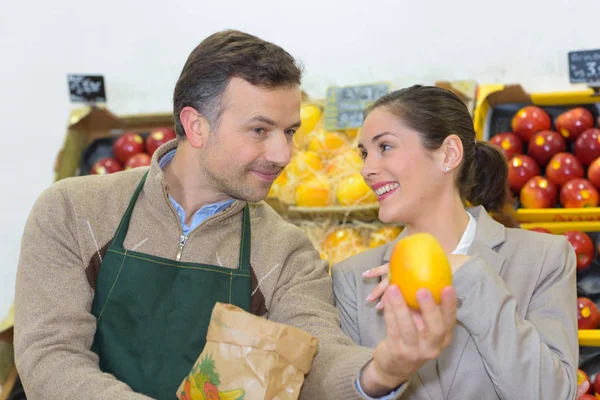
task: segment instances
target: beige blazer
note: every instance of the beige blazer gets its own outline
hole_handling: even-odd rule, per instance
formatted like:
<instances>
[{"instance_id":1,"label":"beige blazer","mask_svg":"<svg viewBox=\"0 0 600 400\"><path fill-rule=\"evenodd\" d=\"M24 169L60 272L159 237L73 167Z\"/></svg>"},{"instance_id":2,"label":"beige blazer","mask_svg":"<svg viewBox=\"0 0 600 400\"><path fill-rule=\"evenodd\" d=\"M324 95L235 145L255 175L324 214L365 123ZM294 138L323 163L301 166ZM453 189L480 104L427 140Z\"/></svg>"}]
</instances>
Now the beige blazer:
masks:
<instances>
[{"instance_id":1,"label":"beige blazer","mask_svg":"<svg viewBox=\"0 0 600 400\"><path fill-rule=\"evenodd\" d=\"M564 236L507 228L493 220L482 206L468 210L477 220L476 236L468 254L473 257L454 274L453 282L458 298L457 322L451 345L442 351L440 357L425 364L409 382L402 387L402 399L439 400L503 399L508 400L570 400L575 398L578 354L576 295L576 263L574 251ZM334 266L332 272L336 303L341 316L342 328L355 342L364 346L375 347L385 336L385 323L382 312L378 311L365 299L381 279L364 279L360 273L389 261L392 249L397 240L350 258Z\"/></svg>"}]
</instances>

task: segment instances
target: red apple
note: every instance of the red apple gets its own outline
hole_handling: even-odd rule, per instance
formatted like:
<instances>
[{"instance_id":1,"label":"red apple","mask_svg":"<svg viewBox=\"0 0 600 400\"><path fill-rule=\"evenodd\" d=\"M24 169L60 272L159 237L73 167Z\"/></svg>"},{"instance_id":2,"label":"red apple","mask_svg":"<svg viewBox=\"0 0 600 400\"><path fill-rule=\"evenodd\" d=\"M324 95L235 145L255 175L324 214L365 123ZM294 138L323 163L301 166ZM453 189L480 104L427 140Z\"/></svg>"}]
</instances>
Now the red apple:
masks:
<instances>
[{"instance_id":1,"label":"red apple","mask_svg":"<svg viewBox=\"0 0 600 400\"><path fill-rule=\"evenodd\" d=\"M588 180L598 189L600 190L600 158L598 158L592 162L588 168L587 175Z\"/></svg>"},{"instance_id":2,"label":"red apple","mask_svg":"<svg viewBox=\"0 0 600 400\"><path fill-rule=\"evenodd\" d=\"M595 187L586 179L577 178L569 181L563 186L560 192L560 202L564 208L569 208L597 207L600 200L599 194Z\"/></svg>"},{"instance_id":3,"label":"red apple","mask_svg":"<svg viewBox=\"0 0 600 400\"><path fill-rule=\"evenodd\" d=\"M523 141L528 142L534 134L540 131L549 130L551 127L551 120L548 114L540 108L535 106L526 106L517 112L513 118L511 124L513 132L517 134Z\"/></svg>"},{"instance_id":4,"label":"red apple","mask_svg":"<svg viewBox=\"0 0 600 400\"><path fill-rule=\"evenodd\" d=\"M563 152L557 154L552 157L546 169L546 177L559 187L561 187L570 180L576 178L583 178L585 173L583 167L576 157L572 154Z\"/></svg>"},{"instance_id":5,"label":"red apple","mask_svg":"<svg viewBox=\"0 0 600 400\"><path fill-rule=\"evenodd\" d=\"M535 176L540 175L540 169L536 162L531 157L520 154L512 157L508 163L508 169L509 171L508 176L509 186L514 193L518 193L525 184L528 181Z\"/></svg>"},{"instance_id":6,"label":"red apple","mask_svg":"<svg viewBox=\"0 0 600 400\"><path fill-rule=\"evenodd\" d=\"M508 160L514 155L522 153L523 149L523 145L521 139L515 134L511 132L505 132L494 135L490 140L490 143L497 146L503 153Z\"/></svg>"},{"instance_id":7,"label":"red apple","mask_svg":"<svg viewBox=\"0 0 600 400\"><path fill-rule=\"evenodd\" d=\"M90 174L95 174L102 175L109 174L120 171L123 169L122 165L115 159L111 157L107 157L99 160L93 165L90 171Z\"/></svg>"},{"instance_id":8,"label":"red apple","mask_svg":"<svg viewBox=\"0 0 600 400\"><path fill-rule=\"evenodd\" d=\"M591 239L586 233L579 231L569 231L564 233L564 234L575 251L577 260L577 270L580 271L585 269L590 266L593 261L594 257L594 244Z\"/></svg>"},{"instance_id":9,"label":"red apple","mask_svg":"<svg viewBox=\"0 0 600 400\"><path fill-rule=\"evenodd\" d=\"M545 228L535 227L533 228L529 228L530 231L533 231L543 233L551 234L551 232L547 229Z\"/></svg>"},{"instance_id":10,"label":"red apple","mask_svg":"<svg viewBox=\"0 0 600 400\"><path fill-rule=\"evenodd\" d=\"M600 372L597 372L593 382L593 385L591 386L591 390L596 393L600 393Z\"/></svg>"},{"instance_id":11,"label":"red apple","mask_svg":"<svg viewBox=\"0 0 600 400\"><path fill-rule=\"evenodd\" d=\"M128 170L134 168L145 166L149 166L151 163L151 158L148 154L144 153L138 153L131 157L125 164L125 170Z\"/></svg>"},{"instance_id":12,"label":"red apple","mask_svg":"<svg viewBox=\"0 0 600 400\"><path fill-rule=\"evenodd\" d=\"M566 142L562 136L558 133L553 131L542 131L534 134L529 142L528 151L528 155L535 159L541 168L545 167L549 160L558 153L566 151Z\"/></svg>"},{"instance_id":13,"label":"red apple","mask_svg":"<svg viewBox=\"0 0 600 400\"><path fill-rule=\"evenodd\" d=\"M526 183L521 190L520 195L520 199L521 205L525 208L546 208L555 207L558 191L556 185L547 179L540 176L535 176Z\"/></svg>"},{"instance_id":14,"label":"red apple","mask_svg":"<svg viewBox=\"0 0 600 400\"><path fill-rule=\"evenodd\" d=\"M583 132L575 142L574 151L575 155L584 166L588 166L596 159L600 156L600 130L593 128Z\"/></svg>"},{"instance_id":15,"label":"red apple","mask_svg":"<svg viewBox=\"0 0 600 400\"><path fill-rule=\"evenodd\" d=\"M589 385L590 383L588 391L585 393L592 393L592 386L589 377L583 370L579 369L578 368L577 375L577 386L580 386L583 382L588 381Z\"/></svg>"},{"instance_id":16,"label":"red apple","mask_svg":"<svg viewBox=\"0 0 600 400\"><path fill-rule=\"evenodd\" d=\"M144 152L144 141L142 137L138 134L133 132L129 132L124 134L115 141L113 145L113 152L116 158L122 163L126 163L130 157L136 154Z\"/></svg>"},{"instance_id":17,"label":"red apple","mask_svg":"<svg viewBox=\"0 0 600 400\"><path fill-rule=\"evenodd\" d=\"M596 304L589 299L584 297L580 297L577 299L578 317L578 329L597 329L600 321L600 315Z\"/></svg>"},{"instance_id":18,"label":"red apple","mask_svg":"<svg viewBox=\"0 0 600 400\"><path fill-rule=\"evenodd\" d=\"M594 120L592 114L586 109L582 107L578 107L567 111L559 115L555 121L556 130L566 139L574 141L586 130L594 127Z\"/></svg>"},{"instance_id":19,"label":"red apple","mask_svg":"<svg viewBox=\"0 0 600 400\"><path fill-rule=\"evenodd\" d=\"M172 129L166 127L153 129L146 139L146 151L151 157L159 146L173 139L175 139L176 135Z\"/></svg>"},{"instance_id":20,"label":"red apple","mask_svg":"<svg viewBox=\"0 0 600 400\"><path fill-rule=\"evenodd\" d=\"M584 394L576 400L598 400L598 398L592 394L587 393L585 394Z\"/></svg>"}]
</instances>

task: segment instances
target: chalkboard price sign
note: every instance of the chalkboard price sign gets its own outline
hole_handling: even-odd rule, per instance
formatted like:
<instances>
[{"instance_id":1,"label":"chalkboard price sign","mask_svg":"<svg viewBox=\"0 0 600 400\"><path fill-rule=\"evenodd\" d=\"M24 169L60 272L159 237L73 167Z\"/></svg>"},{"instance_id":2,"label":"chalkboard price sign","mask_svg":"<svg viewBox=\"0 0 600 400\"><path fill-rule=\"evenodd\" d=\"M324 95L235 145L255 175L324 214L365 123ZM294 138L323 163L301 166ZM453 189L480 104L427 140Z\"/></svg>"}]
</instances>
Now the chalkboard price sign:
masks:
<instances>
[{"instance_id":1,"label":"chalkboard price sign","mask_svg":"<svg viewBox=\"0 0 600 400\"><path fill-rule=\"evenodd\" d=\"M570 83L581 83L600 84L600 49L596 50L574 51L568 53L569 69Z\"/></svg>"},{"instance_id":2,"label":"chalkboard price sign","mask_svg":"<svg viewBox=\"0 0 600 400\"><path fill-rule=\"evenodd\" d=\"M365 110L376 100L386 94L389 90L390 85L387 82L382 84L376 84L355 86L339 87L329 87L327 91L325 114L325 129L330 131L357 128L361 126L363 122Z\"/></svg>"},{"instance_id":3,"label":"chalkboard price sign","mask_svg":"<svg viewBox=\"0 0 600 400\"><path fill-rule=\"evenodd\" d=\"M71 102L98 103L105 103L106 101L105 85L103 76L82 75L70 74L68 76L68 83Z\"/></svg>"}]
</instances>

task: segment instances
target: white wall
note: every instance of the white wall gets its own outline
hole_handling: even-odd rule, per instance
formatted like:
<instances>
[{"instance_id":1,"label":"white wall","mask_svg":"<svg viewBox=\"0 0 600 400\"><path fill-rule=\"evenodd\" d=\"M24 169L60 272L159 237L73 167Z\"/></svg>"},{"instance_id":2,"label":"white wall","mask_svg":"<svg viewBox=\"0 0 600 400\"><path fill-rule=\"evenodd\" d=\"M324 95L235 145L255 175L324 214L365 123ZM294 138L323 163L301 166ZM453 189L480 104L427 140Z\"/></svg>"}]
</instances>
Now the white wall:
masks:
<instances>
[{"instance_id":1,"label":"white wall","mask_svg":"<svg viewBox=\"0 0 600 400\"><path fill-rule=\"evenodd\" d=\"M52 182L54 158L62 143L69 110L66 81L66 73L96 73L105 75L110 109L119 114L170 111L173 86L188 54L202 39L214 31L229 28L241 29L275 42L303 61L306 68L304 87L313 96L323 97L327 85L360 83L387 80L399 86L442 79L474 79L481 83L500 82L521 82L530 90L543 91L569 88L566 55L569 50L598 48L597 24L600 8L599 0L509 0L497 1L473 0L302 0L298 1L270 0L205 1L109 0L96 1L62 0L26 2L0 0L0 113L3 143L0 248L0 319L12 302L21 233L29 211L39 193Z\"/></svg>"}]
</instances>

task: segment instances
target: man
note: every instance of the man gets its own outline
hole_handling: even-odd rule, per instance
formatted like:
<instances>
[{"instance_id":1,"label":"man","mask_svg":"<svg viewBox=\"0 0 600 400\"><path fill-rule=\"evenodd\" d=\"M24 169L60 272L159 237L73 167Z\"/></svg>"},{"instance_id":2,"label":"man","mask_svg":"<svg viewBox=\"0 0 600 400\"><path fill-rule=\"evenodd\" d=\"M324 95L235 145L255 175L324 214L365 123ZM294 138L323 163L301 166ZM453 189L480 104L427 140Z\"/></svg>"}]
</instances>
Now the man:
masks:
<instances>
[{"instance_id":1,"label":"man","mask_svg":"<svg viewBox=\"0 0 600 400\"><path fill-rule=\"evenodd\" d=\"M280 47L239 31L224 31L208 37L190 54L174 90L174 114L177 139L161 147L154 155L151 166L106 176L68 178L53 185L38 198L25 228L17 278L15 340L17 366L29 399L171 399L203 347L210 314L216 301L232 303L271 320L300 327L319 338L319 350L302 391L302 399L360 399L366 396L396 398L402 394L402 385L424 363L449 343L456 316L456 297L451 291L440 307L430 298L422 302L424 321L436 320L435 327L408 335L403 322L411 315L396 289L386 296L387 336L375 351L356 346L341 332L326 265L308 239L298 228L284 221L261 200L291 157L293 135L300 125L301 73L293 58Z\"/></svg>"}]
</instances>

